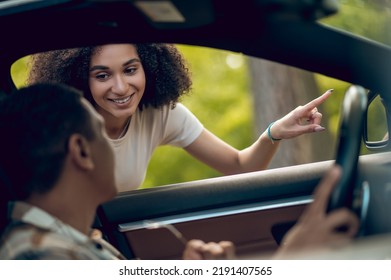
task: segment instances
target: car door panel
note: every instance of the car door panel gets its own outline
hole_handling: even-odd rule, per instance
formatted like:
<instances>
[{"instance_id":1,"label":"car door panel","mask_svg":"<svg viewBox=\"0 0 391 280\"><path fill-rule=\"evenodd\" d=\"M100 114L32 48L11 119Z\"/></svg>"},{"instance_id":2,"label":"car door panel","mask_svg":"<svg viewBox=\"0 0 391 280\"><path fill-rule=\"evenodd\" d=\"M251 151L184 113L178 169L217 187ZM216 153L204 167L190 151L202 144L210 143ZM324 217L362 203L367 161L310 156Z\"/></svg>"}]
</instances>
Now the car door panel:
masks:
<instances>
[{"instance_id":1,"label":"car door panel","mask_svg":"<svg viewBox=\"0 0 391 280\"><path fill-rule=\"evenodd\" d=\"M107 239L125 253L128 258L153 259L179 259L185 246L170 231L164 228L149 229L144 221L151 221L163 224L172 224L188 239L200 239L206 241L230 240L236 245L238 258L246 259L251 258L266 258L275 251L285 233L297 220L307 204L312 201L312 193L322 176L335 161L329 161L300 165L244 174L203 180L160 187L156 189L136 191L119 194L115 199L101 206L98 211L99 222ZM373 181L371 169L388 164L390 160L390 153L360 156L359 167L364 178L359 178L361 182L367 180ZM371 208L370 215L374 215L375 208ZM376 173L375 178L381 176Z\"/></svg>"}]
</instances>

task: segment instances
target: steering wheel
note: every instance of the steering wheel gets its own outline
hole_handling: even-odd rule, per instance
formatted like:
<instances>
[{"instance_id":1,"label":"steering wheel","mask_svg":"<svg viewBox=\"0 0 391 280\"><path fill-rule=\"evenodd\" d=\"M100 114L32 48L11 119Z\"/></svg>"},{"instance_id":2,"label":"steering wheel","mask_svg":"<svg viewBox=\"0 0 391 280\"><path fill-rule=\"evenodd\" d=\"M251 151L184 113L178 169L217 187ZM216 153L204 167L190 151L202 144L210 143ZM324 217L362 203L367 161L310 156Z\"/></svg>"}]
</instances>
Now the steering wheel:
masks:
<instances>
[{"instance_id":1,"label":"steering wheel","mask_svg":"<svg viewBox=\"0 0 391 280\"><path fill-rule=\"evenodd\" d=\"M342 107L342 114L339 131L339 141L337 149L335 165L336 164L342 167L342 174L330 197L328 208L328 212L335 209L343 207L347 207L355 211L353 208L353 203L358 159L360 151L361 137L363 128L364 118L367 107L367 97L364 87L353 85L346 91Z\"/></svg>"}]
</instances>

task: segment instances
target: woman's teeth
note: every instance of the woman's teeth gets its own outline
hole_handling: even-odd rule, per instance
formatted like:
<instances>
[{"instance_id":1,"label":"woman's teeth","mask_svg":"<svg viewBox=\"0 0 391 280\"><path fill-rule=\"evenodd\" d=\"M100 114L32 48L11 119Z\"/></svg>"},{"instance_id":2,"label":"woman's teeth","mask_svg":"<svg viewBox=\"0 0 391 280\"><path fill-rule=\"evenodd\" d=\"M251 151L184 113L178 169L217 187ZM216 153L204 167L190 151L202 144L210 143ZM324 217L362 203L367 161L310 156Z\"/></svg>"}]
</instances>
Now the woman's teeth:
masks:
<instances>
[{"instance_id":1,"label":"woman's teeth","mask_svg":"<svg viewBox=\"0 0 391 280\"><path fill-rule=\"evenodd\" d=\"M110 100L116 103L121 104L122 104L128 101L131 97L132 96L130 96L120 99L112 99Z\"/></svg>"}]
</instances>

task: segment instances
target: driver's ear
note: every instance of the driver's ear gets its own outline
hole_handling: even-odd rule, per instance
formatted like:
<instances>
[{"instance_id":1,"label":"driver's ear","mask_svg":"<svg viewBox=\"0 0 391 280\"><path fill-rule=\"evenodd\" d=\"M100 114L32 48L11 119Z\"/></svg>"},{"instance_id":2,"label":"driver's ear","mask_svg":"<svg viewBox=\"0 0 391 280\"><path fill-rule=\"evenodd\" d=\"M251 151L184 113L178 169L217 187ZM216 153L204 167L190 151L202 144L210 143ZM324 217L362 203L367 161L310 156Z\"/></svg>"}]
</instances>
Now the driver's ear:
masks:
<instances>
[{"instance_id":1,"label":"driver's ear","mask_svg":"<svg viewBox=\"0 0 391 280\"><path fill-rule=\"evenodd\" d=\"M79 134L74 134L69 138L68 145L68 149L71 159L75 164L81 168L86 170L90 170L94 169L94 162L92 157L90 144L85 137Z\"/></svg>"}]
</instances>

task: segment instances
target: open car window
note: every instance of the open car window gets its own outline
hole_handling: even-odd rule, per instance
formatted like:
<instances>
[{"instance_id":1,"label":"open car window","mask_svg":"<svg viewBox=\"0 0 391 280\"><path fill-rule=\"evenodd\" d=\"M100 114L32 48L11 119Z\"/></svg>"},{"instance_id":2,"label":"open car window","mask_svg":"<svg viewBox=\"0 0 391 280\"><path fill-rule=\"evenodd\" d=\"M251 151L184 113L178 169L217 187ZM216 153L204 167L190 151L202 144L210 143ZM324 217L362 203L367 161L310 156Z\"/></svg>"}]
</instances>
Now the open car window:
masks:
<instances>
[{"instance_id":1,"label":"open car window","mask_svg":"<svg viewBox=\"0 0 391 280\"><path fill-rule=\"evenodd\" d=\"M323 116L322 124L327 130L323 132L304 135L294 139L284 140L268 168L276 168L334 159L336 138L339 119L339 111L345 90L351 84L322 75L252 57L239 53L209 48L185 45L177 45L188 63L193 83L191 92L180 100L185 106L189 108L207 129L237 149L243 149L249 146L258 138L271 122L279 119L299 105L303 105L320 95L328 89L333 88L334 92L330 98L318 108ZM182 149L169 146L160 146L154 153L148 168L144 183L140 187L140 189L221 176L218 172L193 158ZM19 87L25 86L29 68L30 57L26 56L14 63L11 70L14 83Z\"/></svg>"}]
</instances>

